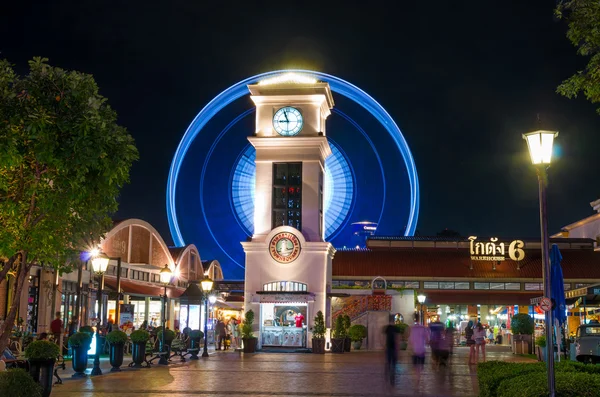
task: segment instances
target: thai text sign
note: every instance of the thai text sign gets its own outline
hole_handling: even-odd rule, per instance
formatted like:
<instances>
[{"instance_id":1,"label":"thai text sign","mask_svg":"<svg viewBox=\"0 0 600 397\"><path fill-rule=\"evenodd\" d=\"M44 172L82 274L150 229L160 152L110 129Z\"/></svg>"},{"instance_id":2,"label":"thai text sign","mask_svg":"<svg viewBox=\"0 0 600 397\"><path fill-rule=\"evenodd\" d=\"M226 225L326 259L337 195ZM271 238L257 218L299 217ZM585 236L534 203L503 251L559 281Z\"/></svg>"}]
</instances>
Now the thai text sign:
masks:
<instances>
[{"instance_id":1,"label":"thai text sign","mask_svg":"<svg viewBox=\"0 0 600 397\"><path fill-rule=\"evenodd\" d=\"M509 243L497 243L498 239L494 237L490 238L490 242L474 242L478 238L475 236L471 236L468 238L470 241L470 254L472 260L485 261L503 261L507 259L506 256L508 253L508 258L514 261L520 261L524 259L525 255L524 246L524 242L520 240L514 240Z\"/></svg>"}]
</instances>

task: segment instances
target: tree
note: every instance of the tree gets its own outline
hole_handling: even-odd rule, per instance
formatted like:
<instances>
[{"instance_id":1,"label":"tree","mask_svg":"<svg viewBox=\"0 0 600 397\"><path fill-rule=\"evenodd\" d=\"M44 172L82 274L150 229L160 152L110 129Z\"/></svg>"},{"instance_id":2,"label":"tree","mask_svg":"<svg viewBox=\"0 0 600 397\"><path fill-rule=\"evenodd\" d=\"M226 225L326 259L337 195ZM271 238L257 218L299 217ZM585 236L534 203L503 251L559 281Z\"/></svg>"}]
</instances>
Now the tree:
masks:
<instances>
[{"instance_id":1,"label":"tree","mask_svg":"<svg viewBox=\"0 0 600 397\"><path fill-rule=\"evenodd\" d=\"M97 242L111 224L110 215L118 209L117 198L120 188L129 181L129 171L138 154L133 139L124 128L116 123L117 115L98 92L98 86L91 75L49 66L45 58L34 58L29 64L29 75L17 76L8 60L0 60L0 281L15 278L11 284L13 300L0 333L0 351L4 350L16 316L20 294L32 265L37 264L61 272L68 271L77 260L79 251L85 248L85 243Z\"/></svg>"},{"instance_id":2,"label":"tree","mask_svg":"<svg viewBox=\"0 0 600 397\"><path fill-rule=\"evenodd\" d=\"M563 0L558 3L555 13L557 18L566 20L568 24L567 37L577 49L577 54L590 58L584 70L579 71L561 83L557 88L557 92L570 99L575 98L582 92L591 103L600 103L600 3L596 0ZM596 110L600 114L600 107Z\"/></svg>"}]
</instances>

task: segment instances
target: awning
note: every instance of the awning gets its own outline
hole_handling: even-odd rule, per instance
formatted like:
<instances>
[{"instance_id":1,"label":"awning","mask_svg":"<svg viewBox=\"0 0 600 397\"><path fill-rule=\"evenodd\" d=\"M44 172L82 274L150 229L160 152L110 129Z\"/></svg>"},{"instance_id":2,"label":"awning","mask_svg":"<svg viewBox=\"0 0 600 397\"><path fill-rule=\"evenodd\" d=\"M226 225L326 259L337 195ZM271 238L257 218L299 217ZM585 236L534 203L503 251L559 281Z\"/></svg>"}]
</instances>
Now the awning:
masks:
<instances>
[{"instance_id":1,"label":"awning","mask_svg":"<svg viewBox=\"0 0 600 397\"><path fill-rule=\"evenodd\" d=\"M147 297L160 297L164 292L164 287L150 284L146 282L136 282L126 279L121 279L120 284L122 294L133 295ZM171 286L167 286L167 296L170 298L178 298L184 291L184 289ZM116 278L105 276L105 285L115 291L116 291Z\"/></svg>"}]
</instances>

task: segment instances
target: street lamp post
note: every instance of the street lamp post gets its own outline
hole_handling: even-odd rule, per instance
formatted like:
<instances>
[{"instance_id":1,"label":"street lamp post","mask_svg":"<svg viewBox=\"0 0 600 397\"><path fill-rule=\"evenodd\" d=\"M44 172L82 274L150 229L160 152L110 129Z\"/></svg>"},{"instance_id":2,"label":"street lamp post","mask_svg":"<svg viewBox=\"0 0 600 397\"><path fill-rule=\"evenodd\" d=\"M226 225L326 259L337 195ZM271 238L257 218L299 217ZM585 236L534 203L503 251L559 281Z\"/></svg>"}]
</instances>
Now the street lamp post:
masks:
<instances>
[{"instance_id":1,"label":"street lamp post","mask_svg":"<svg viewBox=\"0 0 600 397\"><path fill-rule=\"evenodd\" d=\"M559 132L554 131L538 130L533 132L523 134L523 138L527 141L528 147L533 165L535 166L538 178L539 190L540 224L542 245L541 243L543 271L544 297L551 297L551 288L549 254L549 246L547 228L546 193L547 175L546 171L551 162L553 141ZM547 343L546 348L548 379L548 386L551 397L555 396L554 350L553 331L553 319L552 310L545 312L545 319L546 325L545 330Z\"/></svg>"},{"instance_id":2,"label":"street lamp post","mask_svg":"<svg viewBox=\"0 0 600 397\"><path fill-rule=\"evenodd\" d=\"M164 286L164 290L162 310L162 323L161 346L161 352L165 353L166 314L167 287L171 279L172 272L166 263L165 266L160 272L160 279ZM161 354L158 364L162 365L168 365L168 358L166 354Z\"/></svg>"},{"instance_id":3,"label":"street lamp post","mask_svg":"<svg viewBox=\"0 0 600 397\"><path fill-rule=\"evenodd\" d=\"M420 312L421 324L424 325L423 310L423 305L426 299L426 296L423 294L419 294L417 297L417 299L420 304Z\"/></svg>"},{"instance_id":4,"label":"street lamp post","mask_svg":"<svg viewBox=\"0 0 600 397\"><path fill-rule=\"evenodd\" d=\"M101 352L100 333L100 328L102 317L102 295L104 287L104 273L106 272L109 261L109 258L103 255L99 254L92 259L92 264L93 270L99 277L99 283L97 293L98 319L96 326L96 350L93 367L91 374L93 376L98 375L102 375L102 372L100 368L100 360L99 360Z\"/></svg>"},{"instance_id":5,"label":"street lamp post","mask_svg":"<svg viewBox=\"0 0 600 397\"><path fill-rule=\"evenodd\" d=\"M207 329L208 317L208 296L212 290L213 286L213 280L207 275L201 282L202 289L204 293L205 309L204 337L204 346L203 350L202 357L209 357L207 349L207 339L208 341L207 335L208 327Z\"/></svg>"}]
</instances>

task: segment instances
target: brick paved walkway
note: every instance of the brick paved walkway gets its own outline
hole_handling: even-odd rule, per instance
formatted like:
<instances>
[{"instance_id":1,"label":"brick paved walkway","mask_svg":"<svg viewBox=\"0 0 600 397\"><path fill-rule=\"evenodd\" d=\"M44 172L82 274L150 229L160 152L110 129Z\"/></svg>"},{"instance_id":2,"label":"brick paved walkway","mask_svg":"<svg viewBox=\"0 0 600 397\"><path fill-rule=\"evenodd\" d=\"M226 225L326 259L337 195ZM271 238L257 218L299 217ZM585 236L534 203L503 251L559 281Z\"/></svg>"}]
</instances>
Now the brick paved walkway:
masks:
<instances>
[{"instance_id":1,"label":"brick paved walkway","mask_svg":"<svg viewBox=\"0 0 600 397\"><path fill-rule=\"evenodd\" d=\"M207 359L183 363L174 363L166 367L153 366L149 369L133 370L127 369L120 373L110 373L97 377L78 380L66 378L64 384L55 386L51 397L106 397L115 395L160 397L195 396L229 397L236 396L383 396L387 395L410 396L476 396L478 392L475 366L468 366L467 361L468 349L457 347L448 367L435 371L428 361L419 380L406 352L401 352L396 385L392 388L384 382L384 353L360 351L335 355L260 353L249 355L232 352L215 352ZM491 346L487 358L507 361L530 361L510 353L507 348Z\"/></svg>"}]
</instances>

